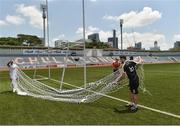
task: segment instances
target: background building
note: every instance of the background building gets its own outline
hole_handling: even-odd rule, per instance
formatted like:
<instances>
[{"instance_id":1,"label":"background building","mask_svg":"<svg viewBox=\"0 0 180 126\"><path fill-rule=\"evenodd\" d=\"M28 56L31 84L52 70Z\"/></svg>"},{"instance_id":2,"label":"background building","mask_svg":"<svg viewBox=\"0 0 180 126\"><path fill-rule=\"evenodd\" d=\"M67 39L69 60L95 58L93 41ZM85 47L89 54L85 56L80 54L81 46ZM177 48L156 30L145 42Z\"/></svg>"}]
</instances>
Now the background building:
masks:
<instances>
[{"instance_id":1,"label":"background building","mask_svg":"<svg viewBox=\"0 0 180 126\"><path fill-rule=\"evenodd\" d=\"M180 41L176 41L174 44L174 47L175 49L180 48Z\"/></svg>"},{"instance_id":2,"label":"background building","mask_svg":"<svg viewBox=\"0 0 180 126\"><path fill-rule=\"evenodd\" d=\"M99 33L96 33L88 35L88 39L92 40L94 42L100 42L99 35Z\"/></svg>"},{"instance_id":3,"label":"background building","mask_svg":"<svg viewBox=\"0 0 180 126\"><path fill-rule=\"evenodd\" d=\"M116 30L113 30L113 37L109 37L108 40L109 45L112 45L112 47L118 49L118 37L116 37Z\"/></svg>"},{"instance_id":4,"label":"background building","mask_svg":"<svg viewBox=\"0 0 180 126\"><path fill-rule=\"evenodd\" d=\"M160 51L160 47L158 46L158 42L156 40L154 43L154 47L150 47L150 50L153 51Z\"/></svg>"},{"instance_id":5,"label":"background building","mask_svg":"<svg viewBox=\"0 0 180 126\"><path fill-rule=\"evenodd\" d=\"M127 50L144 50L146 49L142 48L142 42L138 42L137 44L136 42L134 46L127 47Z\"/></svg>"},{"instance_id":6,"label":"background building","mask_svg":"<svg viewBox=\"0 0 180 126\"><path fill-rule=\"evenodd\" d=\"M56 40L55 43L55 47L60 48L65 48L67 45L67 41L61 40Z\"/></svg>"},{"instance_id":7,"label":"background building","mask_svg":"<svg viewBox=\"0 0 180 126\"><path fill-rule=\"evenodd\" d=\"M135 44L135 49L140 50L142 49L142 43L140 42L136 43Z\"/></svg>"}]
</instances>

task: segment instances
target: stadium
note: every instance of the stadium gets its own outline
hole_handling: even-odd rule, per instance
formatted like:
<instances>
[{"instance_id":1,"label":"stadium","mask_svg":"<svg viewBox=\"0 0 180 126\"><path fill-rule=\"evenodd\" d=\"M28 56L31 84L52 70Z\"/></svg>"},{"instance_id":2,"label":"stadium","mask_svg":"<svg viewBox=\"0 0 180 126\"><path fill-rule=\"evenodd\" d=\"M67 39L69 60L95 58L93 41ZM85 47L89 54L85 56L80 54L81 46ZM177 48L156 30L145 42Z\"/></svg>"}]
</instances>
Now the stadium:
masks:
<instances>
[{"instance_id":1,"label":"stadium","mask_svg":"<svg viewBox=\"0 0 180 126\"><path fill-rule=\"evenodd\" d=\"M155 6L155 1L146 1L145 3L141 1L136 1L132 7L132 1L123 1L75 0L71 1L61 0L43 0L1 1L0 8L5 11L0 11L0 114L0 125L180 125L180 84L180 37L178 29L174 22L168 29L170 31L164 31L164 21L171 22L165 18L170 14L166 12L167 8L163 6ZM171 3L162 1L156 1L159 3L164 2L165 5L178 5L176 1ZM173 48L171 47L173 43L167 40L175 41ZM113 31L105 31L105 29L113 29ZM119 12L119 16L113 16ZM154 41L154 47L150 46ZM112 12L112 16L107 14ZM12 4L15 6L8 7ZM40 5L40 9L36 7ZM94 27L95 23L98 27ZM118 31L120 25L120 32Z\"/></svg>"},{"instance_id":2,"label":"stadium","mask_svg":"<svg viewBox=\"0 0 180 126\"><path fill-rule=\"evenodd\" d=\"M60 83L45 78L50 78L61 81L63 70L66 66L66 71L64 75L63 81L73 85L63 85L62 89L66 89L67 90L76 88L84 85L83 75L84 77L83 64L83 50L62 50L52 49L48 52L47 49L30 49L24 47L20 48L14 47L16 48L0 48L1 59L0 63L1 69L1 96L0 94L1 102L1 124L79 124L153 124L180 124L179 115L179 111L178 107L179 103L179 72L180 52L150 52L128 51L112 51L93 49L87 50L87 57L86 61L87 71L87 82L91 82L96 81L112 73L112 69L111 65L114 58L118 58L120 55L133 56L141 56L144 62L144 66L145 79L144 81L146 88L151 94L146 92L140 91L140 105L143 105L138 112L134 113L127 111L124 106L128 100L127 90L127 86L119 89L107 95L103 96L99 99L89 103L75 103L52 100L30 97L32 96L19 96L11 92L9 85L7 66L6 67L7 62L13 59L19 66L29 77L33 78L36 71L36 77L42 77L38 80L50 86L60 89ZM72 52L76 54L76 56L71 56ZM71 116L71 120L67 119Z\"/></svg>"}]
</instances>

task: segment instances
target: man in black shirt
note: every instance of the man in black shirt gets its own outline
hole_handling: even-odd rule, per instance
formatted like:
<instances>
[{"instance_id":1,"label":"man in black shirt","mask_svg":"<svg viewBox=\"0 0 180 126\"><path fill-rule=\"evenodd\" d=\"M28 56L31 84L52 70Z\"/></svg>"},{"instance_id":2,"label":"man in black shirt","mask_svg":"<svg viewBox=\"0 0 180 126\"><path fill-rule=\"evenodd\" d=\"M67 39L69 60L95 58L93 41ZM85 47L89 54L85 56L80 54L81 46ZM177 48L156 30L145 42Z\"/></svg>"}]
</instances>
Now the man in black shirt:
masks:
<instances>
[{"instance_id":1,"label":"man in black shirt","mask_svg":"<svg viewBox=\"0 0 180 126\"><path fill-rule=\"evenodd\" d=\"M132 60L126 60L126 56L120 56L120 59L123 65L123 69L127 76L129 80L130 97L131 103L127 105L125 106L127 107L131 107L129 108L133 111L135 111L139 108L137 108L138 92L139 82L139 78L136 71L136 65L137 63Z\"/></svg>"}]
</instances>

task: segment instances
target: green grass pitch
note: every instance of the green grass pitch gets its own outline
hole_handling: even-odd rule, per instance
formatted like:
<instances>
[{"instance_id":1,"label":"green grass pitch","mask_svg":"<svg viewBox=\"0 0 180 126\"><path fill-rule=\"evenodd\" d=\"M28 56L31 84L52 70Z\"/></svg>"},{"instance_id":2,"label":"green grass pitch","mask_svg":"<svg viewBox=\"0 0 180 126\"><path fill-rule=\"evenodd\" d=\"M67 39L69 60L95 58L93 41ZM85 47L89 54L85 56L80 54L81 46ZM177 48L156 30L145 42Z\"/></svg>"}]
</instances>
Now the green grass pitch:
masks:
<instances>
[{"instance_id":1,"label":"green grass pitch","mask_svg":"<svg viewBox=\"0 0 180 126\"><path fill-rule=\"evenodd\" d=\"M39 125L44 124L70 124L79 125L83 124L108 125L121 125L126 124L128 125L133 124L137 125L142 124L150 125L148 124L169 124L180 125L180 119L147 110L147 109L140 108L137 112L133 113L129 111L124 107L125 103L114 100L104 97L100 99L95 102L86 104L76 104L60 102L44 100L31 97L27 96L19 96L15 94L10 91L10 82L8 78L8 72L4 72L0 71L0 125L7 125L11 124L18 125L31 125L35 124ZM140 91L139 98L139 103L146 106L175 114L180 116L180 64L155 64L153 65L144 65L145 73L145 83L146 87L152 94L152 96L145 94ZM66 70L65 77L64 81L78 86L83 85L83 68L71 68ZM107 75L112 72L111 67L98 67L94 68L87 68L87 81L89 82L97 80ZM109 94L110 95L125 100L129 100L128 93L128 87L124 87L116 92ZM59 69L54 69L50 71L52 72L51 77L55 79L60 79L62 71ZM42 75L47 76L47 70L37 70L38 74ZM60 86L56 83L48 82L50 85L58 88ZM25 71L29 76L33 76L33 71ZM64 86L64 88L70 88L65 86ZM118 109L119 111L115 110Z\"/></svg>"}]
</instances>

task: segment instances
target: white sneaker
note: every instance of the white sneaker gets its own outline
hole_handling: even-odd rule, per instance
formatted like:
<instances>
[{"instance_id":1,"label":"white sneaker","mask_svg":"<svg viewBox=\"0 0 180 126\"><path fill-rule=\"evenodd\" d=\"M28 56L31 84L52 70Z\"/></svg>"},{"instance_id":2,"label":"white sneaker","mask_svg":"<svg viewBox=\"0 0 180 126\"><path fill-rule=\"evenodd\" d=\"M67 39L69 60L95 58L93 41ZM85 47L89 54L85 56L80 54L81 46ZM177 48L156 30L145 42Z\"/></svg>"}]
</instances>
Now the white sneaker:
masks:
<instances>
[{"instance_id":1,"label":"white sneaker","mask_svg":"<svg viewBox=\"0 0 180 126\"><path fill-rule=\"evenodd\" d=\"M86 99L84 97L81 101L82 103L86 101Z\"/></svg>"},{"instance_id":2,"label":"white sneaker","mask_svg":"<svg viewBox=\"0 0 180 126\"><path fill-rule=\"evenodd\" d=\"M28 94L25 92L20 92L20 91L16 93L19 95L23 95L24 96Z\"/></svg>"},{"instance_id":3,"label":"white sneaker","mask_svg":"<svg viewBox=\"0 0 180 126\"><path fill-rule=\"evenodd\" d=\"M131 103L129 103L125 105L125 107L129 107L129 108L133 106L133 104Z\"/></svg>"},{"instance_id":4,"label":"white sneaker","mask_svg":"<svg viewBox=\"0 0 180 126\"><path fill-rule=\"evenodd\" d=\"M16 91L15 87L14 89L13 87L13 93L17 92Z\"/></svg>"}]
</instances>

